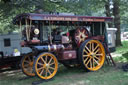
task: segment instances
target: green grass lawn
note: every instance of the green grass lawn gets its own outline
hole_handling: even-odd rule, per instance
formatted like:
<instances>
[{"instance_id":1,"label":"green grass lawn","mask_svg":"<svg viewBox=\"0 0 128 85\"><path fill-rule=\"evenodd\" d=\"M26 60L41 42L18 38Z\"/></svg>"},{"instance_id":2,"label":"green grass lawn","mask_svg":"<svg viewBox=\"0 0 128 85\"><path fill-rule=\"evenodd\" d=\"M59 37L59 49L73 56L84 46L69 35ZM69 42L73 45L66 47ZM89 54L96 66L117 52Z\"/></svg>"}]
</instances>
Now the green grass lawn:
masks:
<instances>
[{"instance_id":1,"label":"green grass lawn","mask_svg":"<svg viewBox=\"0 0 128 85\"><path fill-rule=\"evenodd\" d=\"M116 62L128 62L128 41L124 41L123 43L122 41L122 46L116 48L116 51L113 53L116 54L116 58L115 56L114 59Z\"/></svg>"},{"instance_id":2,"label":"green grass lawn","mask_svg":"<svg viewBox=\"0 0 128 85\"><path fill-rule=\"evenodd\" d=\"M127 57L128 49L128 42L123 42L123 46L122 47L118 47L114 53L115 54L117 54L117 57L114 57L114 60L116 60L117 66L118 67L114 67L105 65L99 70L95 72L87 72L80 68L67 69L67 68L62 65L59 66L59 69L55 77L51 80L47 82L44 82L37 85L128 85L128 72L125 72L121 69L122 63L123 62L127 60L126 55ZM7 70L5 71L0 73L0 85L32 85L33 82L37 82L41 80L37 77L26 78L28 77L22 73L21 70L13 70L9 71ZM120 56L118 56L118 54L123 54ZM27 79L22 79L25 78ZM118 63L119 62L121 63Z\"/></svg>"},{"instance_id":3,"label":"green grass lawn","mask_svg":"<svg viewBox=\"0 0 128 85\"><path fill-rule=\"evenodd\" d=\"M99 71L93 72L86 72L81 69L76 68L72 69L68 69L63 66L62 65L59 69L59 70L56 75L53 79L54 80L51 80L47 82L40 83L39 85L128 85L128 72L124 72L118 67L111 67L105 66L101 69ZM37 82L41 80L37 77L28 78L23 80L20 79L27 77L19 70L18 71L12 70L14 71L6 71L1 74L0 75L0 85L32 85L32 82Z\"/></svg>"}]
</instances>

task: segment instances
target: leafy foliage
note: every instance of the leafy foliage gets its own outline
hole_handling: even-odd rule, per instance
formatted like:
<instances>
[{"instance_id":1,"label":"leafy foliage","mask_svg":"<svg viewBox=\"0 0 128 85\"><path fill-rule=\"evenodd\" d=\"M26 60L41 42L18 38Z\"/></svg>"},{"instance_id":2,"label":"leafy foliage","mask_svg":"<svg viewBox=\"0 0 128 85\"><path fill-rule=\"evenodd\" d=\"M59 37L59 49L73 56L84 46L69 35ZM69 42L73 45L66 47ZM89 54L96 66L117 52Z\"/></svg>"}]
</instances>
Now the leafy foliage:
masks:
<instances>
[{"instance_id":1,"label":"leafy foliage","mask_svg":"<svg viewBox=\"0 0 128 85\"><path fill-rule=\"evenodd\" d=\"M78 15L96 16L106 16L106 12L108 13L105 8L105 4L109 2L112 2L112 0L0 0L0 33L5 33L10 32L14 30L17 30L13 25L11 22L14 17L18 14L23 13L36 12L40 9L42 9L42 12L61 12L74 13ZM128 8L127 0L117 0L120 1L120 7L121 23L121 28L124 28L122 29L127 30L126 28L128 27L127 25L128 21L127 15L128 17L128 11L127 6ZM111 8L110 11L111 13ZM111 15L112 17L112 14Z\"/></svg>"}]
</instances>

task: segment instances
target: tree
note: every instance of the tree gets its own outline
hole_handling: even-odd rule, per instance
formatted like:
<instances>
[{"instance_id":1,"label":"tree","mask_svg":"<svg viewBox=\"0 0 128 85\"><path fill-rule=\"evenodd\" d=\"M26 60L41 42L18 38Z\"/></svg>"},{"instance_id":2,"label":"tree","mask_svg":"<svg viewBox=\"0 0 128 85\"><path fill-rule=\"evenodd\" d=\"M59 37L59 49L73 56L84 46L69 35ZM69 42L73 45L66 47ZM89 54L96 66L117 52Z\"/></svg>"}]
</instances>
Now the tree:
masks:
<instances>
[{"instance_id":1,"label":"tree","mask_svg":"<svg viewBox=\"0 0 128 85\"><path fill-rule=\"evenodd\" d=\"M121 0L113 0L113 8L114 22L114 27L117 28L116 37L116 46L121 46L121 38L120 33L121 35L120 24L120 3L119 5L120 1Z\"/></svg>"},{"instance_id":2,"label":"tree","mask_svg":"<svg viewBox=\"0 0 128 85\"><path fill-rule=\"evenodd\" d=\"M105 13L107 17L112 17L112 13L110 12L112 12L111 8L111 4L109 4L113 1L109 0L104 0L105 6ZM108 27L110 28L113 27L112 23L108 23Z\"/></svg>"},{"instance_id":3,"label":"tree","mask_svg":"<svg viewBox=\"0 0 128 85\"><path fill-rule=\"evenodd\" d=\"M15 17L17 14L24 13L36 12L36 10L42 9L44 13L45 12L61 12L74 13L78 15L96 16L101 16L114 17L114 24L109 24L109 27L115 27L117 28L117 32L116 34L117 38L116 42L117 46L121 45L120 35L121 31L122 28L126 30L128 30L128 29L125 28L128 28L128 9L127 10L128 5L127 0L0 0L0 33L2 33L10 31L17 30L12 24L11 22L13 17ZM113 5L113 9L109 7L111 6L109 5Z\"/></svg>"}]
</instances>

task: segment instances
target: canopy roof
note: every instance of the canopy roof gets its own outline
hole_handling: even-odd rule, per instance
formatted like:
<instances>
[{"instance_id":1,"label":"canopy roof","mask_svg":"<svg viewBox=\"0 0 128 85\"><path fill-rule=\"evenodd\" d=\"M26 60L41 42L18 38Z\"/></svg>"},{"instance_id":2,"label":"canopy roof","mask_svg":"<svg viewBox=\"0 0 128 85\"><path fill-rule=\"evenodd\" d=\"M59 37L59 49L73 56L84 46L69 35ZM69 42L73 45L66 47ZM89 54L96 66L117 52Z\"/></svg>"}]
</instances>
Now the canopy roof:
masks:
<instances>
[{"instance_id":1,"label":"canopy roof","mask_svg":"<svg viewBox=\"0 0 128 85\"><path fill-rule=\"evenodd\" d=\"M44 21L58 21L69 22L67 21L76 22L108 22L112 21L112 18L110 17L99 17L85 16L70 15L57 15L45 14L41 14L29 13L26 13L18 15L13 19L13 23L15 24L19 24L20 20L23 24L27 18L27 20L34 20L39 21L37 20Z\"/></svg>"}]
</instances>

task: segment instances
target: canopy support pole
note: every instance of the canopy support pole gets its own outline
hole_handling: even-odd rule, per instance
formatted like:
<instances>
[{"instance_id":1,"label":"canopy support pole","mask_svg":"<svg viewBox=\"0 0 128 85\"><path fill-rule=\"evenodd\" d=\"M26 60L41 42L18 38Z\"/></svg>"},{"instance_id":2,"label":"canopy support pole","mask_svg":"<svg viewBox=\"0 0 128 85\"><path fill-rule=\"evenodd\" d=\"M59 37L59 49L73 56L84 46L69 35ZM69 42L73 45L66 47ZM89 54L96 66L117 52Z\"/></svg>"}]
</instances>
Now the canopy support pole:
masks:
<instances>
[{"instance_id":1,"label":"canopy support pole","mask_svg":"<svg viewBox=\"0 0 128 85\"><path fill-rule=\"evenodd\" d=\"M93 26L92 25L93 30L93 37L94 35L94 23L92 24Z\"/></svg>"},{"instance_id":2,"label":"canopy support pole","mask_svg":"<svg viewBox=\"0 0 128 85\"><path fill-rule=\"evenodd\" d=\"M27 19L25 20L26 28L26 33L27 41L29 41L29 37L27 24Z\"/></svg>"},{"instance_id":3,"label":"canopy support pole","mask_svg":"<svg viewBox=\"0 0 128 85\"><path fill-rule=\"evenodd\" d=\"M100 24L100 35L102 35L102 21Z\"/></svg>"},{"instance_id":4,"label":"canopy support pole","mask_svg":"<svg viewBox=\"0 0 128 85\"><path fill-rule=\"evenodd\" d=\"M50 20L49 22L49 26L51 27L50 30L50 44L52 44L52 40L51 35L52 37L51 33L51 30L52 28L50 24Z\"/></svg>"}]
</instances>

